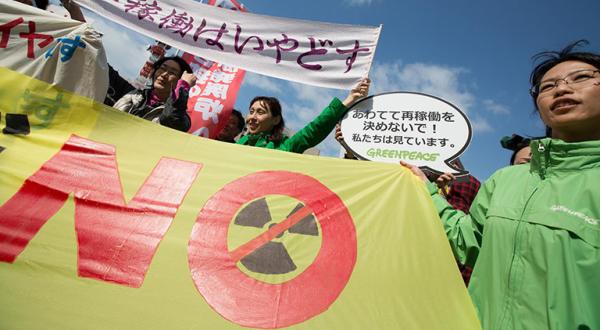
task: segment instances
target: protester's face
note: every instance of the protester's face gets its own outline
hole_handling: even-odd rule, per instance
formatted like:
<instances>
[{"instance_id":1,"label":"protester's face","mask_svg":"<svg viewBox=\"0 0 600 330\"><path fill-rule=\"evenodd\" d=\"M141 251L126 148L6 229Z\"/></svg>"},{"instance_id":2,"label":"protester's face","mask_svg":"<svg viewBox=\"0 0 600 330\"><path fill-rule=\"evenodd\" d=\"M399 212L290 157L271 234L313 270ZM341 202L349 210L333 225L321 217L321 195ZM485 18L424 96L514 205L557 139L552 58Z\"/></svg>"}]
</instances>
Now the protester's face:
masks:
<instances>
[{"instance_id":1,"label":"protester's face","mask_svg":"<svg viewBox=\"0 0 600 330\"><path fill-rule=\"evenodd\" d=\"M153 88L160 90L171 90L175 87L177 82L181 76L182 72L180 65L176 62L172 60L168 60L162 63L160 67L155 70L154 75L154 81Z\"/></svg>"},{"instance_id":2,"label":"protester's face","mask_svg":"<svg viewBox=\"0 0 600 330\"><path fill-rule=\"evenodd\" d=\"M518 151L515 156L513 163L513 165L525 164L530 162L531 160L531 147L527 146Z\"/></svg>"},{"instance_id":3,"label":"protester's face","mask_svg":"<svg viewBox=\"0 0 600 330\"><path fill-rule=\"evenodd\" d=\"M273 116L267 104L261 101L256 101L250 106L249 113L246 119L247 129L249 133L254 134L262 132L270 132L281 120L280 116Z\"/></svg>"},{"instance_id":4,"label":"protester's face","mask_svg":"<svg viewBox=\"0 0 600 330\"><path fill-rule=\"evenodd\" d=\"M239 121L240 119L236 116L232 114L229 119L229 120L226 125L217 136L217 140L222 141L226 141L228 142L233 140L240 132L239 127L238 129Z\"/></svg>"},{"instance_id":5,"label":"protester's face","mask_svg":"<svg viewBox=\"0 0 600 330\"><path fill-rule=\"evenodd\" d=\"M564 136L576 134L587 134L596 132L600 126L600 73L595 73L593 78L575 86L559 81L557 86L548 93L539 95L537 99L537 103L540 115L545 124L552 128L553 136ZM566 61L555 66L544 75L541 81L553 81L563 78L576 71L586 69L597 70L598 68L586 63L578 61Z\"/></svg>"}]
</instances>

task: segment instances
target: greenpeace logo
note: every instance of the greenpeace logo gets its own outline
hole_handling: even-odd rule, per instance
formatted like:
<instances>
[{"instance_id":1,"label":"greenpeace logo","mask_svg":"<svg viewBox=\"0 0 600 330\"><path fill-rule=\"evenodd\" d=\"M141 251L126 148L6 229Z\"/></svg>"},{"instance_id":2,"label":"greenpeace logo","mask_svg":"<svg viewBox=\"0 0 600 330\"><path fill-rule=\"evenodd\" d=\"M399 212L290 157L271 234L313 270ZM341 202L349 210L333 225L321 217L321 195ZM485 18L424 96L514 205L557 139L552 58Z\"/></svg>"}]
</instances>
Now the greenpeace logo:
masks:
<instances>
[{"instance_id":1,"label":"greenpeace logo","mask_svg":"<svg viewBox=\"0 0 600 330\"><path fill-rule=\"evenodd\" d=\"M581 219L592 225L598 225L599 220L597 219L592 218L580 212L574 211L564 206L558 205L552 205L550 209L555 212L563 212Z\"/></svg>"}]
</instances>

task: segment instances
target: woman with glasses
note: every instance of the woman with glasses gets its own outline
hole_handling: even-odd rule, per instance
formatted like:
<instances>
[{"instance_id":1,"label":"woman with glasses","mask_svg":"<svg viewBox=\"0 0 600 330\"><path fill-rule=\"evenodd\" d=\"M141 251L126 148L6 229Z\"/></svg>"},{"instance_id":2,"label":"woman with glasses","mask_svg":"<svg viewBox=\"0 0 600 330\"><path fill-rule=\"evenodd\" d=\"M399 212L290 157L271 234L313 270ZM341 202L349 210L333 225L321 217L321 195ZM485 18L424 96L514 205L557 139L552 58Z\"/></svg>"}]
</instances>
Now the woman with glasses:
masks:
<instances>
[{"instance_id":1,"label":"woman with glasses","mask_svg":"<svg viewBox=\"0 0 600 330\"><path fill-rule=\"evenodd\" d=\"M538 113L545 124L551 128L551 138L531 141L531 163L504 168L496 172L480 189L468 215L454 209L438 194L436 185L428 182L424 174L416 167L403 163L426 183L441 218L454 253L465 264L475 266L469 290L484 329L600 329L600 103L600 54L572 50L582 42L577 42L558 52L547 52L536 55L536 60L540 61L531 74L531 94Z\"/></svg>"},{"instance_id":2,"label":"woman with glasses","mask_svg":"<svg viewBox=\"0 0 600 330\"><path fill-rule=\"evenodd\" d=\"M189 130L191 123L186 110L189 90L195 83L196 79L189 65L179 56L162 58L153 64L152 84L150 88L139 90L135 90L125 95L114 104L114 108L177 130L185 132Z\"/></svg>"}]
</instances>

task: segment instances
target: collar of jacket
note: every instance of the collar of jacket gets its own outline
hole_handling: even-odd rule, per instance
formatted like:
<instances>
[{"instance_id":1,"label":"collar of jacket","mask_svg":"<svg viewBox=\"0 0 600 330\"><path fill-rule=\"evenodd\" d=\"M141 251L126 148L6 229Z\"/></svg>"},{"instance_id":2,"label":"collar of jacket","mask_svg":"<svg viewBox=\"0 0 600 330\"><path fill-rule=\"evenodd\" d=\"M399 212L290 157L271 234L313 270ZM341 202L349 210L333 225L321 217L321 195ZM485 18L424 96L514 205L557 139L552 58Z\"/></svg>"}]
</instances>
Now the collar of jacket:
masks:
<instances>
[{"instance_id":1,"label":"collar of jacket","mask_svg":"<svg viewBox=\"0 0 600 330\"><path fill-rule=\"evenodd\" d=\"M530 143L532 155L530 168L532 172L538 173L543 177L561 171L570 171L581 170L589 168L600 167L600 141L589 141L570 143L557 139L546 138L539 140L534 140Z\"/></svg>"},{"instance_id":2,"label":"collar of jacket","mask_svg":"<svg viewBox=\"0 0 600 330\"><path fill-rule=\"evenodd\" d=\"M271 136L271 132L259 132L261 133L253 134L248 134L241 137L239 142L238 143L246 145L261 147L263 147L267 145L270 141L269 137Z\"/></svg>"}]
</instances>

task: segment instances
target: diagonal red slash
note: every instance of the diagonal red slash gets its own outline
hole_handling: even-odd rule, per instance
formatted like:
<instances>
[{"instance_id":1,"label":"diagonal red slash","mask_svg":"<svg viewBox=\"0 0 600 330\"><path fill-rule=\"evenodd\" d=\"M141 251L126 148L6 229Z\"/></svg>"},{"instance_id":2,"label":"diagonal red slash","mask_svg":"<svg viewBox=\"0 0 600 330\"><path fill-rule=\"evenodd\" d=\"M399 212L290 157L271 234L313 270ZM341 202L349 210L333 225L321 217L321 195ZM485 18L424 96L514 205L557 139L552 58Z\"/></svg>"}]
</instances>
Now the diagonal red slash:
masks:
<instances>
[{"instance_id":1,"label":"diagonal red slash","mask_svg":"<svg viewBox=\"0 0 600 330\"><path fill-rule=\"evenodd\" d=\"M240 260L265 244L269 242L277 236L292 227L305 217L311 214L312 210L307 206L303 206L303 207L283 221L273 226L263 233L239 247L230 253L230 258L237 263Z\"/></svg>"}]
</instances>

